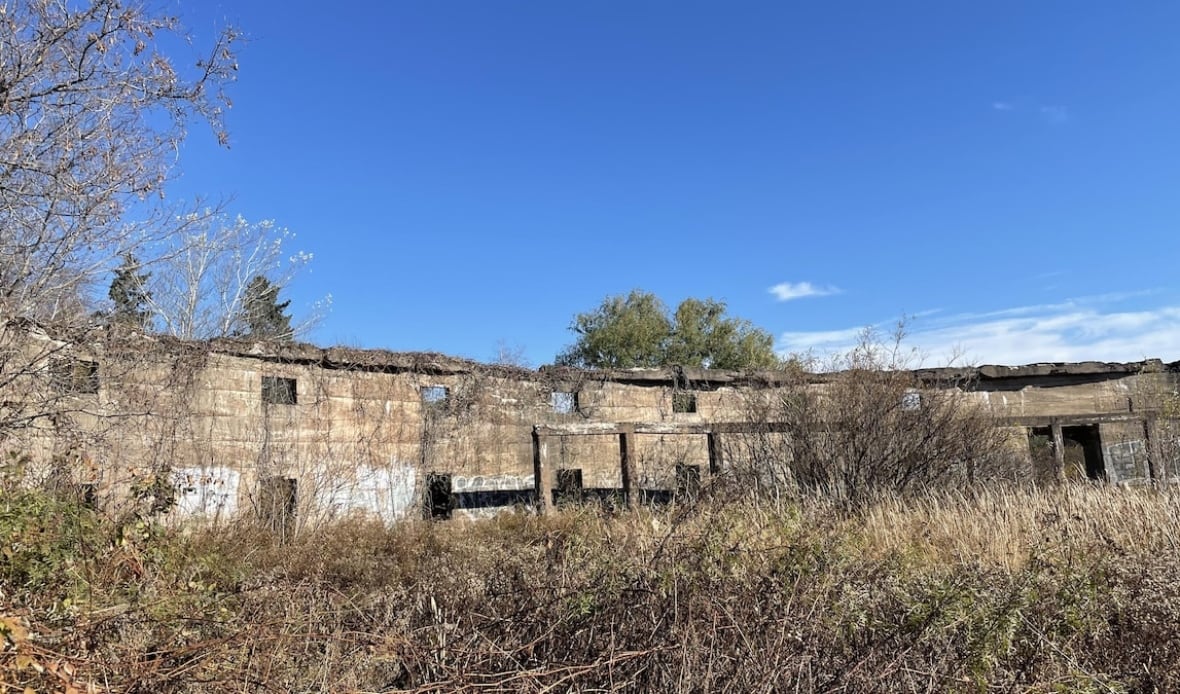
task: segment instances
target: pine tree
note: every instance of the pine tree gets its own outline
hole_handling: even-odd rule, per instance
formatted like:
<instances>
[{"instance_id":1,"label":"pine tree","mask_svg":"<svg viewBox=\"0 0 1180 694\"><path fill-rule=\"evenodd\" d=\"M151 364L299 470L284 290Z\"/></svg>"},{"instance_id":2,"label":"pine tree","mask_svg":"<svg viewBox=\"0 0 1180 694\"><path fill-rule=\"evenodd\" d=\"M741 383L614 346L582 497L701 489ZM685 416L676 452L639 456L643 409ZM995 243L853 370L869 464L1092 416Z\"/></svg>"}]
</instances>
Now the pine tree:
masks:
<instances>
[{"instance_id":1,"label":"pine tree","mask_svg":"<svg viewBox=\"0 0 1180 694\"><path fill-rule=\"evenodd\" d=\"M151 323L151 311L149 307L151 295L145 287L151 275L150 272L139 273L140 265L134 255L129 252L122 254L122 264L116 269L107 294L113 303L113 309L110 315L112 322L134 327L141 330L149 330Z\"/></svg>"},{"instance_id":2,"label":"pine tree","mask_svg":"<svg viewBox=\"0 0 1180 694\"><path fill-rule=\"evenodd\" d=\"M257 275L250 282L245 291L240 336L254 339L288 341L293 340L293 332L290 322L290 317L285 312L291 301L278 302L278 297L281 287L273 284L265 276Z\"/></svg>"}]
</instances>

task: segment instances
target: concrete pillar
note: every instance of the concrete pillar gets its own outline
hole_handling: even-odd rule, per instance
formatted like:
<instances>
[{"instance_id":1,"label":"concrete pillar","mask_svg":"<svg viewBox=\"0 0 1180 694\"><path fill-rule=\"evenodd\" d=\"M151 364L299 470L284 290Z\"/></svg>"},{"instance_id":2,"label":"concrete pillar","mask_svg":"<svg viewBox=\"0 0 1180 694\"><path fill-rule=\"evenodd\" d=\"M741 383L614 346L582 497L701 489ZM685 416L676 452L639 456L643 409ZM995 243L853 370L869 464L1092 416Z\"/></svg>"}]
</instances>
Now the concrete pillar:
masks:
<instances>
[{"instance_id":1,"label":"concrete pillar","mask_svg":"<svg viewBox=\"0 0 1180 694\"><path fill-rule=\"evenodd\" d=\"M715 475L720 471L724 463L720 437L719 433L709 433L707 436L707 441L709 461L709 469L710 475Z\"/></svg>"},{"instance_id":2,"label":"concrete pillar","mask_svg":"<svg viewBox=\"0 0 1180 694\"><path fill-rule=\"evenodd\" d=\"M1147 458L1148 476L1154 481L1162 481L1167 479L1168 473L1164 462L1159 439L1156 435L1158 420L1155 416L1148 416L1143 422L1144 439Z\"/></svg>"},{"instance_id":3,"label":"concrete pillar","mask_svg":"<svg viewBox=\"0 0 1180 694\"><path fill-rule=\"evenodd\" d=\"M552 500L551 496L554 485L554 472L552 466L545 462L546 443L535 427L532 433L532 446L534 473L534 482L538 513L546 513L552 507Z\"/></svg>"},{"instance_id":4,"label":"concrete pillar","mask_svg":"<svg viewBox=\"0 0 1180 694\"><path fill-rule=\"evenodd\" d=\"M1054 421L1051 426L1056 472L1056 478L1060 481L1064 481L1065 477L1064 448L1064 439L1061 425Z\"/></svg>"},{"instance_id":5,"label":"concrete pillar","mask_svg":"<svg viewBox=\"0 0 1180 694\"><path fill-rule=\"evenodd\" d=\"M632 427L619 434L620 456L620 468L624 501L625 505L629 508L634 508L638 501L638 490L634 488L634 482L633 457L635 453L635 435Z\"/></svg>"}]
</instances>

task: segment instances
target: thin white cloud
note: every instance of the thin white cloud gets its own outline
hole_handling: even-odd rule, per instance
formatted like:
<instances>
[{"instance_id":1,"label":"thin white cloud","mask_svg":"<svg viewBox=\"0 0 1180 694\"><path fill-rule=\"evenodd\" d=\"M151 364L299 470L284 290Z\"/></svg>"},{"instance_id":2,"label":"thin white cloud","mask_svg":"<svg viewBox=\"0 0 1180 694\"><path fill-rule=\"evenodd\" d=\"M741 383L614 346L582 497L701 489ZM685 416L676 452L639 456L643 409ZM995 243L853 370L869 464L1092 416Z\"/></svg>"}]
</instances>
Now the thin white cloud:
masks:
<instances>
[{"instance_id":1,"label":"thin white cloud","mask_svg":"<svg viewBox=\"0 0 1180 694\"><path fill-rule=\"evenodd\" d=\"M821 297L841 293L838 288L831 286L818 286L808 282L800 282L796 283L784 282L769 288L768 292L775 296L776 300L782 302L811 297Z\"/></svg>"},{"instance_id":2,"label":"thin white cloud","mask_svg":"<svg viewBox=\"0 0 1180 694\"><path fill-rule=\"evenodd\" d=\"M1062 124L1068 121L1070 117L1069 111L1066 106L1052 105L1042 106L1039 110L1041 115L1049 124Z\"/></svg>"},{"instance_id":3,"label":"thin white cloud","mask_svg":"<svg viewBox=\"0 0 1180 694\"><path fill-rule=\"evenodd\" d=\"M1100 361L1136 361L1148 358L1159 358L1170 361L1180 357L1180 305L1115 310L1103 296L1071 300L1057 304L1011 308L978 314L961 314L927 322L919 320L909 324L906 342L924 356L924 366L941 366L953 361L957 364L1003 364L1014 365L1044 362ZM784 354L809 352L822 355L847 351L855 344L861 330L849 328L836 330L782 333L777 347ZM873 326L885 331L888 324Z\"/></svg>"},{"instance_id":4,"label":"thin white cloud","mask_svg":"<svg viewBox=\"0 0 1180 694\"><path fill-rule=\"evenodd\" d=\"M961 313L945 317L937 324L961 324L969 322L982 322L982 319L1025 316L1053 315L1082 310L1088 307L1094 307L1121 302L1132 298L1148 296L1160 292L1156 289L1142 290L1110 293L1077 297L1054 303L1013 307L977 313ZM912 317L921 316L916 314Z\"/></svg>"},{"instance_id":5,"label":"thin white cloud","mask_svg":"<svg viewBox=\"0 0 1180 694\"><path fill-rule=\"evenodd\" d=\"M1014 112L1021 110L1026 114L1032 114L1039 115L1044 122L1053 125L1061 125L1071 120L1071 112L1067 106L1051 104L1025 110L1019 108L1015 103L1006 101L992 101L990 107L993 111L1004 113Z\"/></svg>"},{"instance_id":6,"label":"thin white cloud","mask_svg":"<svg viewBox=\"0 0 1180 694\"><path fill-rule=\"evenodd\" d=\"M854 327L828 331L796 332L785 332L780 335L780 348L785 354L805 352L811 350L819 350L826 351L838 349L842 351L847 346L851 346L854 342L864 331L865 327Z\"/></svg>"}]
</instances>

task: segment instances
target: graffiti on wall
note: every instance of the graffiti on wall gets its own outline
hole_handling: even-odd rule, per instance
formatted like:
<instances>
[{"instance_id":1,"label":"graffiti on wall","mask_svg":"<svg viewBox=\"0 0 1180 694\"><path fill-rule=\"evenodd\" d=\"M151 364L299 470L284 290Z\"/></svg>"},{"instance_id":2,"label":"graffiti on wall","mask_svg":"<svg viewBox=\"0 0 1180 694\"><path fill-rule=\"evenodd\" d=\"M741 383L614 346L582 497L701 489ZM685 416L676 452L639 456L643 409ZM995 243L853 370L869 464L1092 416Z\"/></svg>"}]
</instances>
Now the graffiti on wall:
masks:
<instances>
[{"instance_id":1,"label":"graffiti on wall","mask_svg":"<svg viewBox=\"0 0 1180 694\"><path fill-rule=\"evenodd\" d=\"M525 476L507 475L452 476L452 489L456 493L491 491L507 491L533 489L535 476L530 474Z\"/></svg>"},{"instance_id":2,"label":"graffiti on wall","mask_svg":"<svg viewBox=\"0 0 1180 694\"><path fill-rule=\"evenodd\" d=\"M451 486L455 509L463 512L466 516L477 517L488 516L518 505L535 503L534 475L500 475L452 476Z\"/></svg>"},{"instance_id":3,"label":"graffiti on wall","mask_svg":"<svg viewBox=\"0 0 1180 694\"><path fill-rule=\"evenodd\" d=\"M1146 452L1143 440L1130 440L1107 445L1104 452L1108 478L1112 481L1122 481L1146 477Z\"/></svg>"},{"instance_id":4,"label":"graffiti on wall","mask_svg":"<svg viewBox=\"0 0 1180 694\"><path fill-rule=\"evenodd\" d=\"M192 518L190 517L225 518L234 516L236 512L240 478L239 472L230 468L210 466L211 467L179 468L172 471L172 481L176 491L174 513L177 517Z\"/></svg>"}]
</instances>

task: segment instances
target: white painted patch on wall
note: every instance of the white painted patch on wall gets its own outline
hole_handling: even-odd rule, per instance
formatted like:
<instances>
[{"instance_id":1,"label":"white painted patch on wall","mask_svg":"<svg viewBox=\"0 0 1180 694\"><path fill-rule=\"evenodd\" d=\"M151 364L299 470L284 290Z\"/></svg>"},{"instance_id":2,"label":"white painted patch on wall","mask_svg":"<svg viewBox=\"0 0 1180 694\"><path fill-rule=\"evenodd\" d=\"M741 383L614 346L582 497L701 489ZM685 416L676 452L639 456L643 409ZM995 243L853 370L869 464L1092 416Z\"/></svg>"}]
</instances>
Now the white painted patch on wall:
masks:
<instances>
[{"instance_id":1,"label":"white painted patch on wall","mask_svg":"<svg viewBox=\"0 0 1180 694\"><path fill-rule=\"evenodd\" d=\"M416 495L416 470L411 466L395 462L386 468L361 465L352 468L350 478L343 479L323 468L317 471L315 493L318 511L326 513L330 518L358 513L375 515L385 522L390 523L402 518L419 507L419 500Z\"/></svg>"},{"instance_id":2,"label":"white painted patch on wall","mask_svg":"<svg viewBox=\"0 0 1180 694\"><path fill-rule=\"evenodd\" d=\"M173 512L176 516L186 518L196 517L219 518L230 518L236 514L240 477L239 472L229 468L210 466L209 467L181 468L172 471L172 480L176 490L176 502Z\"/></svg>"},{"instance_id":3,"label":"white painted patch on wall","mask_svg":"<svg viewBox=\"0 0 1180 694\"><path fill-rule=\"evenodd\" d=\"M487 491L505 491L530 489L534 487L535 476L531 474L525 476L505 475L471 476L472 477L452 476L452 489L454 493Z\"/></svg>"}]
</instances>

